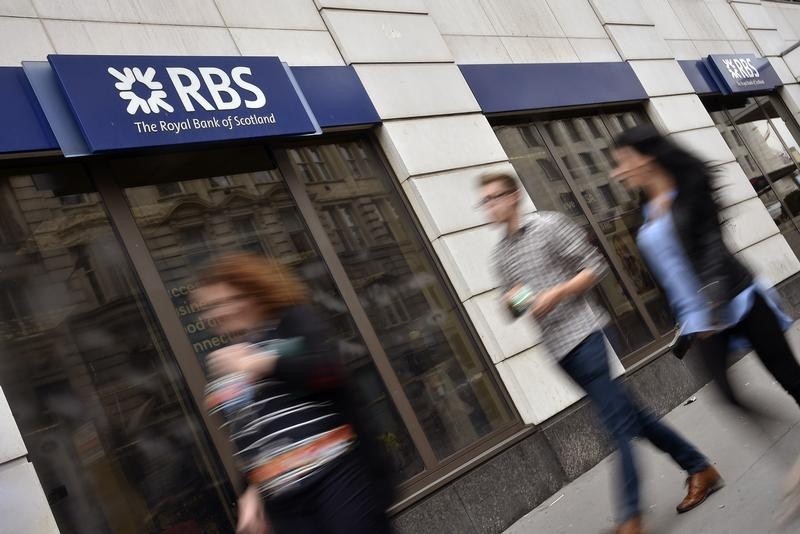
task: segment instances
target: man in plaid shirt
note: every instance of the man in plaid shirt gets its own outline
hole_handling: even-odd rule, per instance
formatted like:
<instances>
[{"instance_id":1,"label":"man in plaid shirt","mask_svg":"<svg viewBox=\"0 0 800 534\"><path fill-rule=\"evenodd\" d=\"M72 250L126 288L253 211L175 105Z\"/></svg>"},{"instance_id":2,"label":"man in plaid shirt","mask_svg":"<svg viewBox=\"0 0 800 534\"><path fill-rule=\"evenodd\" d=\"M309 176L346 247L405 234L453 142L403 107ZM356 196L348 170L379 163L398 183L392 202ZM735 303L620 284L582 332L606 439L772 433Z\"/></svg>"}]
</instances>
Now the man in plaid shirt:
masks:
<instances>
[{"instance_id":1,"label":"man in plaid shirt","mask_svg":"<svg viewBox=\"0 0 800 534\"><path fill-rule=\"evenodd\" d=\"M680 514L700 505L711 493L722 487L722 480L705 457L673 430L659 421L651 412L636 405L620 382L612 380L602 328L607 316L593 301L589 292L608 271L604 259L590 243L582 229L564 215L553 212L542 212L526 216L519 213L519 205L522 193L514 176L501 172L484 174L480 179L481 203L492 222L505 228L505 236L497 246L493 258L496 271L504 286L506 303L514 302L536 320L541 328L544 344L566 373L585 391L619 450L621 461L621 490L618 534L641 533L641 515L637 473L630 441L637 436L645 437L659 449L669 454L678 465L688 473L690 479L715 481L708 484L689 484L689 492L677 508ZM531 295L520 304L517 294L523 289Z\"/></svg>"}]
</instances>

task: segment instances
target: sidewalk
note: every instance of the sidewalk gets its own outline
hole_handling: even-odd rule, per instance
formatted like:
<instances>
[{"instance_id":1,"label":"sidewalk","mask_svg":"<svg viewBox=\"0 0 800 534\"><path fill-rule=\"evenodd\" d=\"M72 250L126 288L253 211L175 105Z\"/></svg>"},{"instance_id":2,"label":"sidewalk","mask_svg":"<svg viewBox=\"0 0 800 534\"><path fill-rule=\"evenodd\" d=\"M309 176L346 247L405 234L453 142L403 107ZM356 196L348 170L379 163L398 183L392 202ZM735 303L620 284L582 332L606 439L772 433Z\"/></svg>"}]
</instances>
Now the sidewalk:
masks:
<instances>
[{"instance_id":1,"label":"sidewalk","mask_svg":"<svg viewBox=\"0 0 800 534\"><path fill-rule=\"evenodd\" d=\"M766 432L723 405L711 386L706 386L697 393L695 402L679 406L663 419L682 433L714 462L728 484L694 511L678 516L674 508L683 497L685 476L670 459L646 442L637 442L636 450L642 483L642 504L648 534L764 534L774 532L800 532L800 521L783 530L774 526L773 516L785 475L800 453L800 410L753 356L748 356L731 368L732 380L746 392L744 399L758 399L758 405L767 407L782 420L767 424ZM505 534L592 534L613 529L612 483L616 478L614 454L565 487L508 529ZM791 336L796 352L800 335L796 324Z\"/></svg>"}]
</instances>

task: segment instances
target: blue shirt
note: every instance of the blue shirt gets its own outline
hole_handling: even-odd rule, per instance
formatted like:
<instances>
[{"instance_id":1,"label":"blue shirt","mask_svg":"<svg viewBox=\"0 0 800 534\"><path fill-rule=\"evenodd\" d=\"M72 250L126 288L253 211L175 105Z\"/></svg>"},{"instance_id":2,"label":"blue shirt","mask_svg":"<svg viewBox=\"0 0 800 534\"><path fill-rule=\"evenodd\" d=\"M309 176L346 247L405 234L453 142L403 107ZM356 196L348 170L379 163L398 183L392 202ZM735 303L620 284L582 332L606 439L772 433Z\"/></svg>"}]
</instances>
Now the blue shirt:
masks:
<instances>
[{"instance_id":1,"label":"blue shirt","mask_svg":"<svg viewBox=\"0 0 800 534\"><path fill-rule=\"evenodd\" d=\"M785 329L791 324L791 319L779 309L775 295L761 283L755 282L737 295L722 312L722 324L712 325L710 306L700 292L700 283L682 246L670 210L654 218L652 203L648 203L643 209L645 220L637 235L637 243L653 273L664 289L671 308L677 319L683 335L731 327L742 321L752 308L756 294L760 293L766 300ZM742 339L732 339L733 348L746 348L748 344Z\"/></svg>"}]
</instances>

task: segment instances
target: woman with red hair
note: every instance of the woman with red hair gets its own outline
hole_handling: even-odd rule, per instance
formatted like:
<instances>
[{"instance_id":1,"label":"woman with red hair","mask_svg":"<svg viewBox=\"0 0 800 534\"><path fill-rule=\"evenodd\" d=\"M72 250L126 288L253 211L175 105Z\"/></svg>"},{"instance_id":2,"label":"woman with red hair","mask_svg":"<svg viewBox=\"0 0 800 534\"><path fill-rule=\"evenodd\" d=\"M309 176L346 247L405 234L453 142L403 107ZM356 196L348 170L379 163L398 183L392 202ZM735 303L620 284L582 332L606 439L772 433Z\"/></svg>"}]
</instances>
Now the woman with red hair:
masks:
<instances>
[{"instance_id":1,"label":"woman with red hair","mask_svg":"<svg viewBox=\"0 0 800 534\"><path fill-rule=\"evenodd\" d=\"M380 486L358 437L355 411L349 397L344 371L335 353L326 345L327 330L308 304L308 289L289 269L273 259L243 253L223 256L200 274L195 297L205 318L216 330L231 337L234 344L209 354L208 365L210 377L207 403L212 412L222 411L237 450L236 458L249 485L239 500L238 534L260 534L270 531L270 522L279 533L381 534L390 532L385 506L386 488Z\"/></svg>"}]
</instances>

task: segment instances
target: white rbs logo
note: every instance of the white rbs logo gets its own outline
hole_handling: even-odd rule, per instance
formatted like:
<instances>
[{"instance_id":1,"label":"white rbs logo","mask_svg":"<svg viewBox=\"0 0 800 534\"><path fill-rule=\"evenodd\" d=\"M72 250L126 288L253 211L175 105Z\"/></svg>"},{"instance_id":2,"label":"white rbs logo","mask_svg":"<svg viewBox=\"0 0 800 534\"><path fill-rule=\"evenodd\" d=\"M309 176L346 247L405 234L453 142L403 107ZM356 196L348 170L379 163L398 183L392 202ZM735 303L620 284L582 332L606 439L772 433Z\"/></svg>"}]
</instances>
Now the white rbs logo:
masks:
<instances>
[{"instance_id":1,"label":"white rbs logo","mask_svg":"<svg viewBox=\"0 0 800 534\"><path fill-rule=\"evenodd\" d=\"M167 67L166 71L176 94L186 112L194 112L197 106L207 111L239 109L244 102L245 108L258 109L266 105L266 96L260 88L244 79L245 76L252 76L251 68L240 66L232 69L230 75L224 70L214 67L198 67L199 76L192 70L182 67ZM118 91L121 99L128 101L127 114L134 115L140 111L146 114L156 114L163 110L169 113L174 111L173 105L166 100L168 96L163 84L155 79L156 70L151 66L142 71L139 67L118 69L109 66L108 73L116 79L115 87ZM212 103L199 92L204 85L211 97Z\"/></svg>"},{"instance_id":2,"label":"white rbs logo","mask_svg":"<svg viewBox=\"0 0 800 534\"><path fill-rule=\"evenodd\" d=\"M759 78L760 76L758 69L752 64L752 58L746 58L744 59L723 59L723 62L726 68L733 79Z\"/></svg>"}]
</instances>

